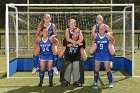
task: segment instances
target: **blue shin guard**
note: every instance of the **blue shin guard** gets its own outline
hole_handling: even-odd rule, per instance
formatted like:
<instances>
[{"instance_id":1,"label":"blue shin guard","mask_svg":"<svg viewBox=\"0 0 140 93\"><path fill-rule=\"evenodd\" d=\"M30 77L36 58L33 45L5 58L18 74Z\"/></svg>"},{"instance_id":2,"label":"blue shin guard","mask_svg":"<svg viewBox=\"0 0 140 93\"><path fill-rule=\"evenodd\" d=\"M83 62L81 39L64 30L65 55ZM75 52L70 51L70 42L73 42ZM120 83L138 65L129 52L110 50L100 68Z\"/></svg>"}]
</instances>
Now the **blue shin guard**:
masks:
<instances>
[{"instance_id":1,"label":"blue shin guard","mask_svg":"<svg viewBox=\"0 0 140 93\"><path fill-rule=\"evenodd\" d=\"M98 83L99 76L99 72L95 71L94 72L94 82Z\"/></svg>"},{"instance_id":2,"label":"blue shin guard","mask_svg":"<svg viewBox=\"0 0 140 93\"><path fill-rule=\"evenodd\" d=\"M112 72L110 70L108 73L107 71L107 75L109 82L109 84L113 83L112 76Z\"/></svg>"},{"instance_id":3,"label":"blue shin guard","mask_svg":"<svg viewBox=\"0 0 140 93\"><path fill-rule=\"evenodd\" d=\"M49 70L51 71L48 71L49 81L50 82L54 81L53 80L53 70Z\"/></svg>"},{"instance_id":4,"label":"blue shin guard","mask_svg":"<svg viewBox=\"0 0 140 93\"><path fill-rule=\"evenodd\" d=\"M57 67L58 55L54 55L53 67Z\"/></svg>"},{"instance_id":5,"label":"blue shin guard","mask_svg":"<svg viewBox=\"0 0 140 93\"><path fill-rule=\"evenodd\" d=\"M45 71L40 70L39 74L40 76L40 82L43 83L44 77L44 73Z\"/></svg>"},{"instance_id":6,"label":"blue shin guard","mask_svg":"<svg viewBox=\"0 0 140 93\"><path fill-rule=\"evenodd\" d=\"M34 67L38 68L37 67L39 58L40 57L33 55Z\"/></svg>"}]
</instances>

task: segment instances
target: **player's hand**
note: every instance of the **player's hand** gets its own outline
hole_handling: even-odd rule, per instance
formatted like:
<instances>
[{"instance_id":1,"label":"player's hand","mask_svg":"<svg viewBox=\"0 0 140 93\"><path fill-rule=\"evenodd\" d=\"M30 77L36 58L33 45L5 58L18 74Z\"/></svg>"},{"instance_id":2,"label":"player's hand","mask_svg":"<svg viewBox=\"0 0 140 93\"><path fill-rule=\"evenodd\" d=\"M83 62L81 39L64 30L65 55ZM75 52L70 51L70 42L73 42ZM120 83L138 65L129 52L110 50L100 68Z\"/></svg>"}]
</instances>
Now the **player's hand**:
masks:
<instances>
[{"instance_id":1,"label":"player's hand","mask_svg":"<svg viewBox=\"0 0 140 93\"><path fill-rule=\"evenodd\" d=\"M72 42L74 45L78 43L75 41Z\"/></svg>"},{"instance_id":2,"label":"player's hand","mask_svg":"<svg viewBox=\"0 0 140 93\"><path fill-rule=\"evenodd\" d=\"M67 44L67 47L71 47L73 45L71 44Z\"/></svg>"},{"instance_id":3,"label":"player's hand","mask_svg":"<svg viewBox=\"0 0 140 93\"><path fill-rule=\"evenodd\" d=\"M82 43L78 43L79 46L82 46L84 44Z\"/></svg>"},{"instance_id":4,"label":"player's hand","mask_svg":"<svg viewBox=\"0 0 140 93\"><path fill-rule=\"evenodd\" d=\"M48 38L51 40L57 35L53 35Z\"/></svg>"}]
</instances>

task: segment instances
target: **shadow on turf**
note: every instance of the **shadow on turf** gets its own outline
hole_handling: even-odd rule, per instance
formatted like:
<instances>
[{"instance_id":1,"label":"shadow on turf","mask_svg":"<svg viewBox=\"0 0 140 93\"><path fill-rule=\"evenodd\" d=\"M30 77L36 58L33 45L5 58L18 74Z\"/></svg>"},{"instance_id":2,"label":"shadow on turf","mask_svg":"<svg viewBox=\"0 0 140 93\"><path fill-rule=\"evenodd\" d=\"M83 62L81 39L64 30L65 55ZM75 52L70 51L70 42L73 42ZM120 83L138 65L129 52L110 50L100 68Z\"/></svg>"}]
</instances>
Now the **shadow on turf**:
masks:
<instances>
[{"instance_id":1,"label":"shadow on turf","mask_svg":"<svg viewBox=\"0 0 140 93\"><path fill-rule=\"evenodd\" d=\"M7 74L5 71L4 73L0 73L0 79L2 79L6 78Z\"/></svg>"},{"instance_id":2,"label":"shadow on turf","mask_svg":"<svg viewBox=\"0 0 140 93\"><path fill-rule=\"evenodd\" d=\"M89 86L77 87L73 87L75 86L71 85L68 87L63 87L59 85L57 86L52 87L46 86L41 87L33 86L24 86L20 88L8 91L7 93L29 93L33 92L42 93L101 93L103 89L105 89L109 87L104 87L104 86L96 88Z\"/></svg>"},{"instance_id":3,"label":"shadow on turf","mask_svg":"<svg viewBox=\"0 0 140 93\"><path fill-rule=\"evenodd\" d=\"M88 86L76 87L72 85L71 85L67 87L63 87L59 85L56 86L55 84L54 87L44 86L40 87L34 86L23 86L19 87L17 84L17 86L13 86L12 87L16 87L17 89L10 90L6 93L29 93L33 92L38 93L100 93L105 89L109 89L108 86L108 84L104 84L101 78L100 77L99 81L101 85L102 86L98 86L98 88L96 87ZM129 79L127 78L122 78L118 80L115 80L114 83L114 89L115 87L115 83L122 81L126 79ZM6 86L6 88L7 88L11 87L11 86Z\"/></svg>"}]
</instances>

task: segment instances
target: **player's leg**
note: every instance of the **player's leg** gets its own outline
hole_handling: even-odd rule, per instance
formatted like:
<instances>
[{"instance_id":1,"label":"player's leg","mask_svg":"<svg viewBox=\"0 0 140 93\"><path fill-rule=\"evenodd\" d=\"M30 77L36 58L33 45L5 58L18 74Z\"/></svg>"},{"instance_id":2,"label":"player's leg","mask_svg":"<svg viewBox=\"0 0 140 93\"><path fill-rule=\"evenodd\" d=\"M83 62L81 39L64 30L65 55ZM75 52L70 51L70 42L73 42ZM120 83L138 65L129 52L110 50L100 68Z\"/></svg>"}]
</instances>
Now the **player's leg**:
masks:
<instances>
[{"instance_id":1,"label":"player's leg","mask_svg":"<svg viewBox=\"0 0 140 93\"><path fill-rule=\"evenodd\" d=\"M32 73L33 75L37 73L36 72L39 70L38 66L39 56L38 58L39 52L40 50L38 46L37 45L34 49L33 58L34 66L32 70Z\"/></svg>"},{"instance_id":2,"label":"player's leg","mask_svg":"<svg viewBox=\"0 0 140 93\"><path fill-rule=\"evenodd\" d=\"M80 49L80 53L83 61L86 61L87 59L86 50L85 52L86 44L86 43L84 39L83 40L83 44Z\"/></svg>"},{"instance_id":3,"label":"player's leg","mask_svg":"<svg viewBox=\"0 0 140 93\"><path fill-rule=\"evenodd\" d=\"M100 62L99 61L95 61L95 65L94 74L94 83L93 81L92 86L97 86L99 77Z\"/></svg>"},{"instance_id":4,"label":"player's leg","mask_svg":"<svg viewBox=\"0 0 140 93\"><path fill-rule=\"evenodd\" d=\"M71 64L73 64L73 78L74 86L78 87L82 86L82 84L80 80L81 75L80 74L80 68L79 61L75 61Z\"/></svg>"},{"instance_id":5,"label":"player's leg","mask_svg":"<svg viewBox=\"0 0 140 93\"><path fill-rule=\"evenodd\" d=\"M65 87L69 86L70 84L71 79L72 67L72 63L68 61L64 61L62 65L62 67L60 75L61 85Z\"/></svg>"},{"instance_id":6,"label":"player's leg","mask_svg":"<svg viewBox=\"0 0 140 93\"><path fill-rule=\"evenodd\" d=\"M109 51L111 55L111 59L115 56L115 49L111 42L110 42L108 46ZM111 60L110 65L110 68L113 68L113 62Z\"/></svg>"},{"instance_id":7,"label":"player's leg","mask_svg":"<svg viewBox=\"0 0 140 93\"><path fill-rule=\"evenodd\" d=\"M57 48L58 44L52 44L52 49L54 56L53 65L53 69L55 74L58 74L57 66L58 58L58 49Z\"/></svg>"},{"instance_id":8,"label":"player's leg","mask_svg":"<svg viewBox=\"0 0 140 93\"><path fill-rule=\"evenodd\" d=\"M50 60L48 62L48 70L49 82L49 86L52 87L53 87L53 62L54 61Z\"/></svg>"},{"instance_id":9,"label":"player's leg","mask_svg":"<svg viewBox=\"0 0 140 93\"><path fill-rule=\"evenodd\" d=\"M109 87L112 88L113 86L113 78L112 73L110 69L110 62L104 62L105 69L107 73L107 75L109 82Z\"/></svg>"},{"instance_id":10,"label":"player's leg","mask_svg":"<svg viewBox=\"0 0 140 93\"><path fill-rule=\"evenodd\" d=\"M46 67L46 61L42 60L40 60L40 69L39 73L40 81L38 85L38 87L42 87L43 81L44 79L44 75Z\"/></svg>"}]
</instances>

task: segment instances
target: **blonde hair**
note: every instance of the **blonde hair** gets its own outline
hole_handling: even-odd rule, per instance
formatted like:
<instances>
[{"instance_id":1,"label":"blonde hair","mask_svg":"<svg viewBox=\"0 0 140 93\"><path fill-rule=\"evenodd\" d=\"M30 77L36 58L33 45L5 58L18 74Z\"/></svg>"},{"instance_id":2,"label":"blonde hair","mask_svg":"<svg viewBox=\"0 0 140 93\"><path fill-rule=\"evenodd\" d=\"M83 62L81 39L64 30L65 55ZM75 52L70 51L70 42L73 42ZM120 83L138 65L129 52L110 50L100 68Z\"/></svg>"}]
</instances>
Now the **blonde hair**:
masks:
<instances>
[{"instance_id":1,"label":"blonde hair","mask_svg":"<svg viewBox=\"0 0 140 93\"><path fill-rule=\"evenodd\" d=\"M74 19L70 19L68 23L72 22L76 24L76 20Z\"/></svg>"},{"instance_id":2,"label":"blonde hair","mask_svg":"<svg viewBox=\"0 0 140 93\"><path fill-rule=\"evenodd\" d=\"M101 18L103 21L103 16L101 15L97 15L96 20L99 18Z\"/></svg>"},{"instance_id":3,"label":"blonde hair","mask_svg":"<svg viewBox=\"0 0 140 93\"><path fill-rule=\"evenodd\" d=\"M50 14L46 12L44 15L44 17L47 16L50 18L51 21L51 15Z\"/></svg>"}]
</instances>

